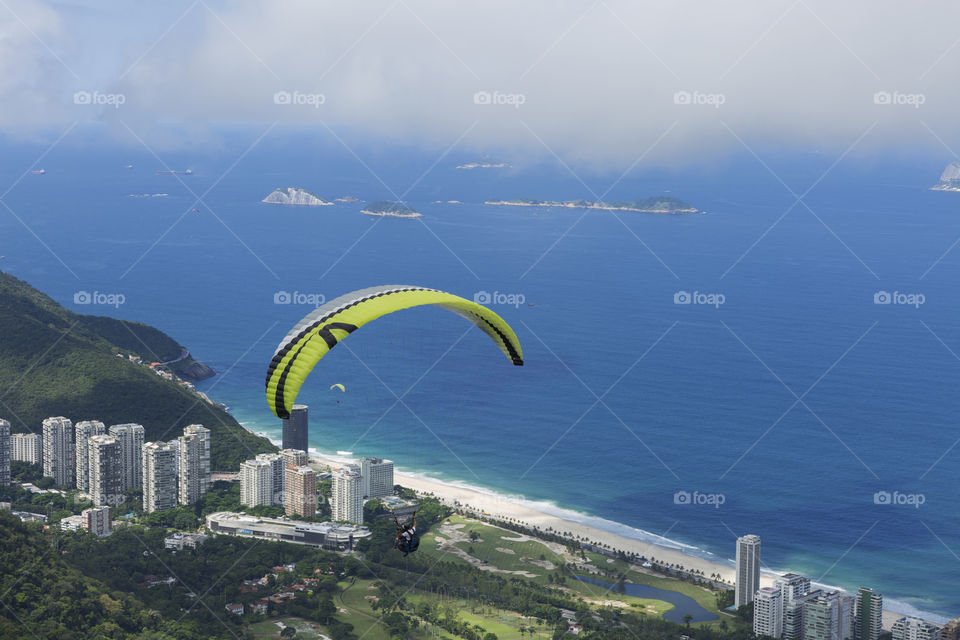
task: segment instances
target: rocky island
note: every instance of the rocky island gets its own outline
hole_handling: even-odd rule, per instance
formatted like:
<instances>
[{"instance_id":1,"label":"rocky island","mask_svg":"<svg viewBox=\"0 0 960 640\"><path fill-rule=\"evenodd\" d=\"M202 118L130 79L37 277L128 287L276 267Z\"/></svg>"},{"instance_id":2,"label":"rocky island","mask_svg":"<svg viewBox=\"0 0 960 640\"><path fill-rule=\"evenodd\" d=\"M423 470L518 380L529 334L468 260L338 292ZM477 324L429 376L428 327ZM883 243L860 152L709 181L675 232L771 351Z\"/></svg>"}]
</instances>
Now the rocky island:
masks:
<instances>
[{"instance_id":1,"label":"rocky island","mask_svg":"<svg viewBox=\"0 0 960 640\"><path fill-rule=\"evenodd\" d=\"M555 207L604 210L609 211L622 211L667 214L683 214L704 213L688 203L676 198L664 196L658 196L630 202L595 202L583 200L559 201L546 201L522 198L508 201L500 200L485 201L484 204L502 206Z\"/></svg>"},{"instance_id":2,"label":"rocky island","mask_svg":"<svg viewBox=\"0 0 960 640\"><path fill-rule=\"evenodd\" d=\"M960 191L960 161L955 161L948 165L941 175L939 182L930 190L951 191Z\"/></svg>"},{"instance_id":3,"label":"rocky island","mask_svg":"<svg viewBox=\"0 0 960 640\"><path fill-rule=\"evenodd\" d=\"M265 203L288 205L297 205L320 206L332 205L334 204L306 190L292 187L276 189L261 201Z\"/></svg>"},{"instance_id":4,"label":"rocky island","mask_svg":"<svg viewBox=\"0 0 960 640\"><path fill-rule=\"evenodd\" d=\"M422 214L403 204L389 201L376 201L365 206L360 212L367 215L404 218L417 218L422 217Z\"/></svg>"}]
</instances>

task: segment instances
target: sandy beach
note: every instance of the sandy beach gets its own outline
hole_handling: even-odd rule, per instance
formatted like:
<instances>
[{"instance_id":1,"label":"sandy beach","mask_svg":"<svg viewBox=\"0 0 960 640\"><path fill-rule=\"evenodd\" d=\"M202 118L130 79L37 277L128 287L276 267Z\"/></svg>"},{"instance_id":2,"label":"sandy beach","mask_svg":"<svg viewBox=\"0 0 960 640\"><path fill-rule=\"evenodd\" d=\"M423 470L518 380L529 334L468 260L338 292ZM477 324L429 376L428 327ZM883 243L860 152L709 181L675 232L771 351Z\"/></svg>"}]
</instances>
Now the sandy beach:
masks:
<instances>
[{"instance_id":1,"label":"sandy beach","mask_svg":"<svg viewBox=\"0 0 960 640\"><path fill-rule=\"evenodd\" d=\"M519 499L427 478L404 472L395 471L395 482L420 493L430 494L452 507L456 501L462 507L486 513L491 517L515 520L543 530L552 529L557 532L566 532L585 540L655 559L660 563L679 565L688 570L700 570L706 578L716 573L732 586L735 576L735 569L731 564L717 562L676 549L646 541L622 535L541 510L524 503ZM883 627L888 630L895 620L908 614L890 610L885 606L883 617ZM322 457L311 457L311 462L331 468L342 466L343 461ZM762 573L761 586L772 586L776 576L771 573ZM734 550L731 542L731 556Z\"/></svg>"}]
</instances>

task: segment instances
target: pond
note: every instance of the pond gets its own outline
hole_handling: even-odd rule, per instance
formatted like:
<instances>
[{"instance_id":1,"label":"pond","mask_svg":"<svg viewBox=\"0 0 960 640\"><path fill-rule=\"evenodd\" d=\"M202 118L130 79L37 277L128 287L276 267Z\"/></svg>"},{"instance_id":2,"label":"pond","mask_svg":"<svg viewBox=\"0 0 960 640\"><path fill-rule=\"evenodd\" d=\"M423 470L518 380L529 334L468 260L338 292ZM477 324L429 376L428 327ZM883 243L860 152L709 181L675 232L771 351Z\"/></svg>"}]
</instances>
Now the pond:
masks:
<instances>
[{"instance_id":1,"label":"pond","mask_svg":"<svg viewBox=\"0 0 960 640\"><path fill-rule=\"evenodd\" d=\"M692 616L691 622L700 622L716 620L718 617L705 609L691 597L675 591L660 589L648 585L626 583L624 593L633 597L661 600L673 604L674 608L663 615L664 619L682 624L684 616L688 614ZM578 580L605 588L615 593L616 586L612 584L586 576L575 576Z\"/></svg>"}]
</instances>

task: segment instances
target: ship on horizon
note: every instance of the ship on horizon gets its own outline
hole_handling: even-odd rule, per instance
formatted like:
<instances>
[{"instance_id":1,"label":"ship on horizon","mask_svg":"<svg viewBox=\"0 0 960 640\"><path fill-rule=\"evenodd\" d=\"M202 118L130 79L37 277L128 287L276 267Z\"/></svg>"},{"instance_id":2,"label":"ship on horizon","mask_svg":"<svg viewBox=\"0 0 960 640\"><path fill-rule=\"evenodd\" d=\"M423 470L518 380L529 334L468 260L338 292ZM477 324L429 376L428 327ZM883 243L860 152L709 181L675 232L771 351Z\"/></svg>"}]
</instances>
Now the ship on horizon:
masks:
<instances>
[{"instance_id":1,"label":"ship on horizon","mask_svg":"<svg viewBox=\"0 0 960 640\"><path fill-rule=\"evenodd\" d=\"M191 169L187 169L183 171L173 170L159 170L155 173L158 175L190 175L193 173Z\"/></svg>"}]
</instances>

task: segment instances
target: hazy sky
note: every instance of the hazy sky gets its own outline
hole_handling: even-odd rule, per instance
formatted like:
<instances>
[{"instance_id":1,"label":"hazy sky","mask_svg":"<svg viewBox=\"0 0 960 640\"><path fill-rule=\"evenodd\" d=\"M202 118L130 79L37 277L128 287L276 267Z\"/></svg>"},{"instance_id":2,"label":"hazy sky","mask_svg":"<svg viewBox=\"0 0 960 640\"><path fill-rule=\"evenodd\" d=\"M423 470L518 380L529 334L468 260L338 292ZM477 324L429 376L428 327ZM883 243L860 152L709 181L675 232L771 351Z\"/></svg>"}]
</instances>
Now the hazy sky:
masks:
<instances>
[{"instance_id":1,"label":"hazy sky","mask_svg":"<svg viewBox=\"0 0 960 640\"><path fill-rule=\"evenodd\" d=\"M776 147L858 154L918 147L949 159L960 146L960 4L953 2L847 2L803 0L665 2L530 0L522 2L409 0L226 2L49 2L0 0L0 129L13 136L53 139L73 124L104 123L107 134L129 144L137 135L149 144L167 147L205 143L213 125L248 125L260 131L273 124L356 133L394 143L481 150L503 155L531 153L596 167L625 168L634 163L685 163L717 150Z\"/></svg>"}]
</instances>

